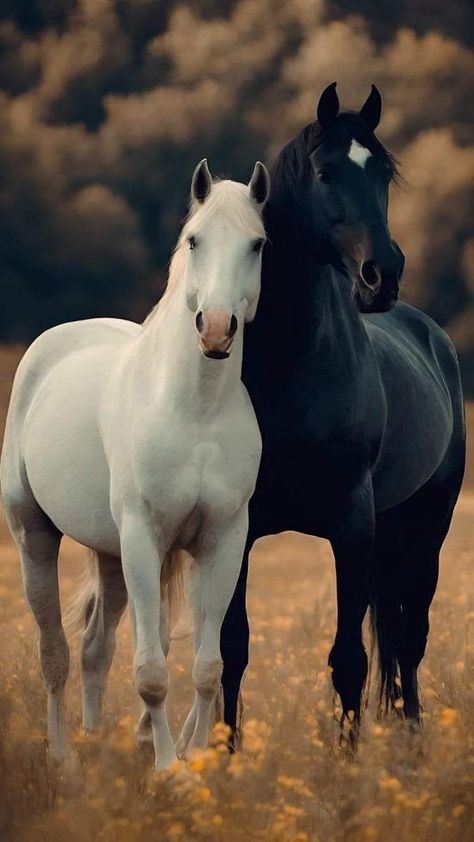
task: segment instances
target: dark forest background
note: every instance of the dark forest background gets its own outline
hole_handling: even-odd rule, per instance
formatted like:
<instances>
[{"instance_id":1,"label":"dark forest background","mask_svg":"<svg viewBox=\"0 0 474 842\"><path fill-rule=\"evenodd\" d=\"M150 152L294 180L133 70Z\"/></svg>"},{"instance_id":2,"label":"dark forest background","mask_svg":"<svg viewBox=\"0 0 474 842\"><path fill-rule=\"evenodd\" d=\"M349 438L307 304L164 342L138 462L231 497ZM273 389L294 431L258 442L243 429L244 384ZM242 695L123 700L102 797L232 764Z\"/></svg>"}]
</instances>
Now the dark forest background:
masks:
<instances>
[{"instance_id":1,"label":"dark forest background","mask_svg":"<svg viewBox=\"0 0 474 842\"><path fill-rule=\"evenodd\" d=\"M401 161L405 185L391 192L391 229L408 256L404 298L426 310L447 329L458 347L467 389L474 394L473 335L474 241L470 227L474 173L474 143L469 134L474 74L470 37L474 31L470 0L400 0L396 3L365 0L55 0L0 0L0 342L28 342L48 326L66 320L104 314L141 319L160 295L166 278L166 267L186 205L192 167L206 155L214 173L247 181L256 157L270 164L283 144L312 119L321 88L336 78L344 107L359 108L374 81L384 95L384 117L378 136Z\"/></svg>"}]
</instances>

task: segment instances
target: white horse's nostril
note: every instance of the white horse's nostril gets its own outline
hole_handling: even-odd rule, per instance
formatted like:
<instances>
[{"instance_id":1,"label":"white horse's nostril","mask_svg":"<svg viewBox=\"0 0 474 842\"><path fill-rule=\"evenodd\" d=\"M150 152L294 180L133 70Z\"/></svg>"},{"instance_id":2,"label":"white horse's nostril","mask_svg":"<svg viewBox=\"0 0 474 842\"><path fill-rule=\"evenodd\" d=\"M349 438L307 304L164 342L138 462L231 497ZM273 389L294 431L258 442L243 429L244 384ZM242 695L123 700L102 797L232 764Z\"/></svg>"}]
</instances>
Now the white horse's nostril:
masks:
<instances>
[{"instance_id":1,"label":"white horse's nostril","mask_svg":"<svg viewBox=\"0 0 474 842\"><path fill-rule=\"evenodd\" d=\"M195 320L196 328L199 334L202 334L204 327L204 323L203 318L202 311L199 311L196 315Z\"/></svg>"}]
</instances>

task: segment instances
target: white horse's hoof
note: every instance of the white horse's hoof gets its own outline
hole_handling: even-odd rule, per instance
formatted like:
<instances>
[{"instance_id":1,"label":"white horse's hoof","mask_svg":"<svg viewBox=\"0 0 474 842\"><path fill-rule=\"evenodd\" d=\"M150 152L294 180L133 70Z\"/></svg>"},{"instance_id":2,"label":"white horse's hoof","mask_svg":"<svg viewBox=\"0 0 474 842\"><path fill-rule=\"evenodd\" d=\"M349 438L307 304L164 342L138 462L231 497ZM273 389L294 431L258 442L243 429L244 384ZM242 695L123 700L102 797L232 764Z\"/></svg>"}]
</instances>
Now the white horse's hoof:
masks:
<instances>
[{"instance_id":1,"label":"white horse's hoof","mask_svg":"<svg viewBox=\"0 0 474 842\"><path fill-rule=\"evenodd\" d=\"M185 740L181 735L177 741L175 745L175 749L178 759L183 759L187 748L187 745L189 741Z\"/></svg>"},{"instance_id":2,"label":"white horse's hoof","mask_svg":"<svg viewBox=\"0 0 474 842\"><path fill-rule=\"evenodd\" d=\"M52 771L56 770L62 774L71 775L75 775L81 771L81 763L79 755L76 751L68 746L65 748L57 749L52 751L50 747L48 750L48 764Z\"/></svg>"},{"instance_id":3,"label":"white horse's hoof","mask_svg":"<svg viewBox=\"0 0 474 842\"><path fill-rule=\"evenodd\" d=\"M153 745L153 736L151 728L148 732L146 731L137 730L135 733L135 737L136 743L139 748L143 746Z\"/></svg>"},{"instance_id":4,"label":"white horse's hoof","mask_svg":"<svg viewBox=\"0 0 474 842\"><path fill-rule=\"evenodd\" d=\"M56 764L60 764L66 761L70 753L70 748L67 743L61 744L51 744L51 742L48 746L48 758L51 762Z\"/></svg>"},{"instance_id":5,"label":"white horse's hoof","mask_svg":"<svg viewBox=\"0 0 474 842\"><path fill-rule=\"evenodd\" d=\"M165 772L169 770L174 764L178 762L178 759L175 753L174 753L164 758L157 758L155 762L154 767L155 772Z\"/></svg>"}]
</instances>

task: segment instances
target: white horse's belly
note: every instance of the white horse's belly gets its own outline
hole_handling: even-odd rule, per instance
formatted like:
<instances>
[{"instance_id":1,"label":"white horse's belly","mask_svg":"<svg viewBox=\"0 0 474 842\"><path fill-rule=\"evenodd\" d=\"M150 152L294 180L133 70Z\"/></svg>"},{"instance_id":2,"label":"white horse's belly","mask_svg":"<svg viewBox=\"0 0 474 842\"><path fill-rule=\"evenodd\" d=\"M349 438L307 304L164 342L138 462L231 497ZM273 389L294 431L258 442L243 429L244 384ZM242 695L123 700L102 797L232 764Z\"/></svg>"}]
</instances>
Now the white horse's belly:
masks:
<instances>
[{"instance_id":1,"label":"white horse's belly","mask_svg":"<svg viewBox=\"0 0 474 842\"><path fill-rule=\"evenodd\" d=\"M119 555L119 536L110 511L109 494L109 471L103 448L98 422L98 407L110 366L110 354L102 348L82 351L68 358L45 378L32 402L26 419L24 438L24 459L29 482L36 500L61 532L89 547Z\"/></svg>"}]
</instances>

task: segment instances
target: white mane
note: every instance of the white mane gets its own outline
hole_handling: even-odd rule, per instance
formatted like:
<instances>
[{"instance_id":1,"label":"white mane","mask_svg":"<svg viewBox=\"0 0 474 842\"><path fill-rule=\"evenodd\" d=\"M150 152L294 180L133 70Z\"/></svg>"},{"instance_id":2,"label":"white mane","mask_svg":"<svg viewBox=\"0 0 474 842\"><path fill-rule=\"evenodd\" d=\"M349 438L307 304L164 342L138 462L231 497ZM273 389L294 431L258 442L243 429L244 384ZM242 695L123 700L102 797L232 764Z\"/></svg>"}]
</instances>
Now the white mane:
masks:
<instances>
[{"instance_id":1,"label":"white mane","mask_svg":"<svg viewBox=\"0 0 474 842\"><path fill-rule=\"evenodd\" d=\"M167 286L160 300L153 308L146 318L144 324L148 323L158 309L165 305L180 282L183 276L185 255L188 248L187 240L189 236L197 234L211 217L218 214L240 230L248 234L249 238L265 238L264 226L259 210L250 197L248 186L231 180L217 180L213 182L210 194L202 205L191 201L190 209L176 246L170 263Z\"/></svg>"}]
</instances>

